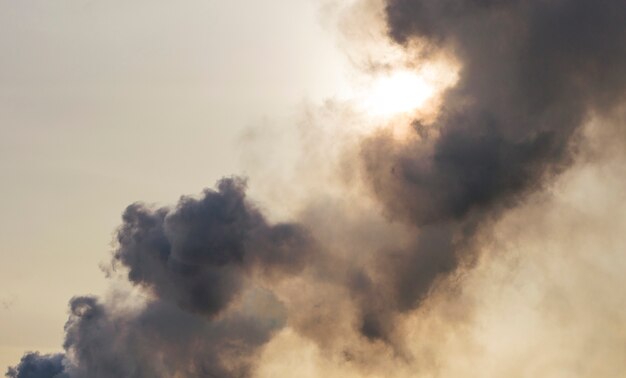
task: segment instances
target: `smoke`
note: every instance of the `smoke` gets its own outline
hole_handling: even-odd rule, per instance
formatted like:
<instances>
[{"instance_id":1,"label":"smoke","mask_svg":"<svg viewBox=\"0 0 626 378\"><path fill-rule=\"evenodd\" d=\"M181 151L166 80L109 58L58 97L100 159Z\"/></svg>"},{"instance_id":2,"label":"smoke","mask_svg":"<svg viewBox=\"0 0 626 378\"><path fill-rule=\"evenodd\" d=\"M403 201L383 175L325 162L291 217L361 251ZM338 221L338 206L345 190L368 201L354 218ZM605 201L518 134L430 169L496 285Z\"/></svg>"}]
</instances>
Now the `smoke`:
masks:
<instances>
[{"instance_id":1,"label":"smoke","mask_svg":"<svg viewBox=\"0 0 626 378\"><path fill-rule=\"evenodd\" d=\"M259 211L245 200L245 183L240 179L224 179L218 183L218 191L206 190L201 200L183 196L174 212L166 208L150 210L139 204L130 205L123 214L123 224L118 233L119 247L114 256L114 262L128 268L128 281L147 288L160 298L174 302L186 310L211 317L219 314L241 292L246 277L256 272L269 277L277 277L283 274L293 274L301 270L312 249L312 243L305 230L294 224L283 224L269 225Z\"/></svg>"},{"instance_id":2,"label":"smoke","mask_svg":"<svg viewBox=\"0 0 626 378\"><path fill-rule=\"evenodd\" d=\"M593 113L605 113L623 101L626 78L626 7L615 1L456 1L388 0L385 7L390 36L400 44L424 46L421 53L426 56L434 51L449 50L461 63L458 83L444 95L443 108L437 120L418 138L401 145L385 134L365 140L362 153L367 179L391 219L414 225L420 234L414 248L397 259L386 279L391 281L385 311L409 311L419 306L437 281L473 259L479 250L472 245L478 232L499 218L502 213L523 201L527 194L542 188L570 164L576 145L577 133ZM368 325L363 329L369 337L383 337L380 331ZM375 321L365 308L364 324L380 323L386 320Z\"/></svg>"},{"instance_id":3,"label":"smoke","mask_svg":"<svg viewBox=\"0 0 626 378\"><path fill-rule=\"evenodd\" d=\"M216 190L206 190L200 198L182 197L176 207L152 209L142 204L131 204L122 215L123 223L117 233L117 248L113 256L112 271L124 269L130 282L141 288L147 297L139 308L126 305L131 300L118 293L105 303L94 297L75 297L70 302L70 317L65 327L65 357L58 355L51 356L27 355L17 367L8 372L10 377L48 377L66 374L72 377L124 377L185 376L232 377L247 376L257 348L267 342L275 331L285 324L284 307L271 292L263 289L261 281L275 281L286 275L298 274L315 248L305 230L295 224L269 224L260 212L245 197L245 181L235 178L220 180ZM256 276L257 284L251 285Z\"/></svg>"},{"instance_id":4,"label":"smoke","mask_svg":"<svg viewBox=\"0 0 626 378\"><path fill-rule=\"evenodd\" d=\"M41 377L51 377L60 378L67 377L67 375L63 373L64 369L62 362L64 357L63 354L43 355L43 356L38 353L27 353L22 358L19 364L14 368L8 368L7 377L16 378Z\"/></svg>"},{"instance_id":5,"label":"smoke","mask_svg":"<svg viewBox=\"0 0 626 378\"><path fill-rule=\"evenodd\" d=\"M594 121L613 131L623 126L623 119L616 116L626 94L626 5L616 1L548 0L388 0L381 3L388 37L410 56L424 61L440 54L452 55L460 67L457 83L443 94L436 119L425 123L423 119L402 120L414 129L409 137L399 140L385 128L343 145L307 133L306 163L296 166L300 172L287 178L267 177L269 189L280 191L283 209L295 207L285 193L291 185L299 194L299 208L289 213L297 222L275 222L246 196L246 180L226 177L199 197L182 197L175 207L153 208L143 204L132 204L124 211L109 272L132 283L134 290L114 293L107 298L77 297L70 300L70 316L65 328L64 355L27 354L6 375L10 377L139 377L416 376L459 376L480 365L484 376L502 376L521 369L518 362L492 367L478 356L489 355L505 359L514 354L494 351L500 345L478 331L492 325L499 311L520 309L514 300L505 301L489 290L492 283L505 287L515 264L509 243L532 246L547 235L519 231L533 221L556 233L562 250L563 231L541 211L548 208L568 219L575 219L559 201L541 199L555 185L578 186L572 176L562 177L563 172L579 172L581 164L594 157L580 151L590 141L589 127ZM318 120L308 114L306 132L317 122L341 125L355 116L327 104ZM583 323L585 336L594 338L590 317L579 301L573 301L577 321L567 331ZM562 253L551 254L553 261L537 252L528 257L543 269L568 257ZM588 343L575 344L570 334L557 336L577 347L558 368L584 355ZM571 283L541 304L577 295L580 282ZM519 376L538 375L550 371L550 361L528 367ZM519 274L526 282L542 276L527 266ZM611 375L613 370L591 367L581 375ZM619 297L602 306L595 314L606 314ZM308 368L297 367L290 359L300 360L306 354ZM609 284L588 288L588 293L601 293ZM615 135L610 133L599 139L612 146ZM623 317L615 316L609 324L617 329ZM600 235L603 229L598 220L592 228ZM545 313L562 313L549 307ZM570 267L573 276L581 271ZM620 345L618 340L603 345Z\"/></svg>"}]
</instances>

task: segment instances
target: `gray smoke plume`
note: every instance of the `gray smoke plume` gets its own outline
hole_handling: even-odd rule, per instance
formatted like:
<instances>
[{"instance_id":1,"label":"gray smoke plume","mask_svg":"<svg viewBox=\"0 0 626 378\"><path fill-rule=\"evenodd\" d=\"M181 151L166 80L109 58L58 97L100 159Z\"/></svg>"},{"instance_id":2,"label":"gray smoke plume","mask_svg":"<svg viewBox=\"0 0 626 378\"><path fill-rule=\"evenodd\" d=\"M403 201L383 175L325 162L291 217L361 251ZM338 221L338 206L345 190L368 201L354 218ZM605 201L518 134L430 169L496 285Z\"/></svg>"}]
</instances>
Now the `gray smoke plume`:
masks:
<instances>
[{"instance_id":1,"label":"gray smoke plume","mask_svg":"<svg viewBox=\"0 0 626 378\"><path fill-rule=\"evenodd\" d=\"M294 224L269 225L260 212L245 200L245 183L240 179L224 179L218 183L218 191L206 190L202 199L183 197L174 212L166 208L151 210L139 204L130 205L123 214L123 224L118 233L119 247L114 256L114 261L129 269L128 280L152 291L160 298L177 303L184 309L211 317L220 313L241 291L245 277L257 271L264 275L272 277L287 273L295 273L302 268L311 250L311 241L305 230Z\"/></svg>"},{"instance_id":2,"label":"gray smoke plume","mask_svg":"<svg viewBox=\"0 0 626 378\"><path fill-rule=\"evenodd\" d=\"M582 0L532 1L495 0L387 0L386 9L389 35L398 43L408 46L414 43L426 46L424 54L442 50L451 52L461 63L460 79L456 86L445 94L441 116L428 130L416 123L421 139L411 144L399 144L385 134L365 141L363 152L365 171L374 193L385 206L389 217L415 226L419 236L414 249L403 253L387 268L394 273L383 276L389 287L382 313L372 315L370 307L363 308L363 333L372 338L384 337L385 321L393 311L407 311L418 306L437 281L474 257L476 249L472 247L472 241L478 230L521 201L525 195L540 188L569 164L574 150L576 133L592 113L604 113L623 102L626 84L626 3L604 0L591 2Z\"/></svg>"},{"instance_id":3,"label":"gray smoke plume","mask_svg":"<svg viewBox=\"0 0 626 378\"><path fill-rule=\"evenodd\" d=\"M405 224L415 236L410 248L389 248L376 251L370 264L361 263L357 251L339 259L318 246L323 242L306 227L306 222L273 224L245 197L245 182L239 179L222 179L215 190L206 190L201 198L183 197L175 208L153 208L137 203L126 208L113 257L113 270L126 273L128 279L146 298L143 307L124 308L124 298L102 300L92 297L76 297L70 301L70 317L66 325L65 354L53 355L26 354L6 375L13 378L86 377L250 377L259 351L283 326L294 319L293 328L308 338L333 338L331 331L341 316L314 303L302 308L280 302L271 285L303 275L309 285L343 289L359 315L354 330L373 345L380 340L392 345L396 317L419 308L440 283L472 264L480 252L477 237L509 210L546 185L572 161L579 129L593 115L610 113L626 96L626 1L603 0L385 0L388 36L407 49L422 45L421 55L444 51L453 55L461 67L458 84L444 94L442 112L432 126L415 123L417 138L399 142L383 133L372 136L362 142L359 157L367 186L390 220ZM348 233L341 238L346 245L363 245ZM336 298L321 292L319 298Z\"/></svg>"},{"instance_id":4,"label":"gray smoke plume","mask_svg":"<svg viewBox=\"0 0 626 378\"><path fill-rule=\"evenodd\" d=\"M63 360L64 356L63 354L41 355L35 352L36 353L28 353L23 356L20 362L15 368L8 368L7 377L14 378L35 378L39 377L56 378L65 378L68 376L64 372Z\"/></svg>"},{"instance_id":5,"label":"gray smoke plume","mask_svg":"<svg viewBox=\"0 0 626 378\"><path fill-rule=\"evenodd\" d=\"M257 348L267 342L285 322L284 308L271 292L249 282L253 279L275 281L285 275L298 274L315 247L305 230L294 224L268 224L264 217L245 197L245 182L239 178L220 180L217 191L207 189L201 198L182 197L175 209L166 208L152 209L140 204L130 205L123 214L123 223L117 233L118 246L113 257L113 267L127 269L129 281L143 289L150 296L145 307L134 310L121 310L113 303L104 303L93 297L76 297L70 301L70 317L65 327L65 345L66 355L41 356L36 354L27 354L18 366L9 370L8 376L17 378L60 377L167 377L175 376L236 377L247 376Z\"/></svg>"}]
</instances>

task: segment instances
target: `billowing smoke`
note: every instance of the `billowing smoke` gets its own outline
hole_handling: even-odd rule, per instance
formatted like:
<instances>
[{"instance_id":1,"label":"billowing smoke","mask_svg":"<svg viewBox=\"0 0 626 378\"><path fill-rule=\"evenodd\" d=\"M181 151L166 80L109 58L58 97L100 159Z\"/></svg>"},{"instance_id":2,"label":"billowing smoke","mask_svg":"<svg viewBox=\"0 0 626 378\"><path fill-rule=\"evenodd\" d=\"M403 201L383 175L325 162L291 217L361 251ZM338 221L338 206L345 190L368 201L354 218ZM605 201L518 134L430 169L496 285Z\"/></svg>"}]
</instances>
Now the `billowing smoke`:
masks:
<instances>
[{"instance_id":1,"label":"billowing smoke","mask_svg":"<svg viewBox=\"0 0 626 378\"><path fill-rule=\"evenodd\" d=\"M210 317L218 315L243 290L245 277L257 273L270 277L278 277L283 274L296 273L304 266L305 260L312 249L312 243L306 232L299 226L292 224L269 225L259 211L245 200L245 183L239 179L224 179L218 183L218 191L206 190L202 199L182 198L174 211L165 208L152 211L139 204L130 205L123 214L123 224L118 233L119 247L114 256L114 261L129 269L128 278L131 282L146 287L158 297L180 305L183 309Z\"/></svg>"},{"instance_id":2,"label":"billowing smoke","mask_svg":"<svg viewBox=\"0 0 626 378\"><path fill-rule=\"evenodd\" d=\"M141 288L149 297L143 307L123 310L115 305L124 298L114 298L106 304L93 297L76 297L70 301L70 317L65 327L65 359L61 355L43 356L28 354L8 375L12 377L133 377L179 376L234 377L247 376L257 347L267 342L275 331L284 326L286 315L282 304L266 289L248 284L253 279L272 281L300 272L313 250L312 240L302 228L293 224L268 224L264 217L245 197L245 181L232 178L219 181L217 191L206 190L200 198L183 197L174 209L166 208L152 209L141 204L130 205L123 214L123 223L117 233L118 247L113 256L113 269L122 267L128 271L128 280Z\"/></svg>"},{"instance_id":3,"label":"billowing smoke","mask_svg":"<svg viewBox=\"0 0 626 378\"><path fill-rule=\"evenodd\" d=\"M606 112L623 102L626 83L626 5L615 1L590 2L577 0L537 1L446 0L442 1L388 0L386 6L389 34L398 44L422 44L426 55L440 49L452 51L462 65L459 81L445 96L441 115L433 125L425 126L415 123L422 137L413 143L399 144L387 136L375 137L365 142L363 153L367 175L375 194L385 206L389 217L414 225L419 235L415 248L395 260L383 280L392 280L383 312L408 311L418 306L438 279L474 258L473 238L479 229L522 200L526 194L540 188L571 162L576 133L592 114ZM372 315L365 308L364 332L373 337L380 337L385 314Z\"/></svg>"},{"instance_id":4,"label":"billowing smoke","mask_svg":"<svg viewBox=\"0 0 626 378\"><path fill-rule=\"evenodd\" d=\"M62 378L68 376L64 372L63 360L65 355L61 354L47 355L41 355L38 353L29 353L23 356L19 364L14 368L9 368L7 375L9 377L21 377L55 377Z\"/></svg>"},{"instance_id":5,"label":"billowing smoke","mask_svg":"<svg viewBox=\"0 0 626 378\"><path fill-rule=\"evenodd\" d=\"M626 3L612 0L386 0L384 7L389 38L423 60L441 51L454 56L460 67L458 83L444 94L437 119L429 125L413 120L414 136L400 141L384 131L362 139L355 159L368 195L383 208L386 225L342 213L341 207L311 205L295 223L272 223L245 194L246 182L237 178L224 179L198 197L182 197L175 208L154 208L141 204L130 205L124 213L111 266L111 275L124 274L140 295L116 293L109 298L79 297L71 299L63 355L26 354L6 375L14 378L73 377L253 377L264 349L286 328L334 353L339 350L341 363L362 365L364 371L379 358L381 350L404 362L412 360L397 329L403 316L417 312L447 284L461 282L480 257L482 238L489 236L490 227L533 193L546 186L573 161L583 126L594 117L609 116L624 100L626 93ZM392 229L400 225L407 240L400 240Z\"/></svg>"}]
</instances>

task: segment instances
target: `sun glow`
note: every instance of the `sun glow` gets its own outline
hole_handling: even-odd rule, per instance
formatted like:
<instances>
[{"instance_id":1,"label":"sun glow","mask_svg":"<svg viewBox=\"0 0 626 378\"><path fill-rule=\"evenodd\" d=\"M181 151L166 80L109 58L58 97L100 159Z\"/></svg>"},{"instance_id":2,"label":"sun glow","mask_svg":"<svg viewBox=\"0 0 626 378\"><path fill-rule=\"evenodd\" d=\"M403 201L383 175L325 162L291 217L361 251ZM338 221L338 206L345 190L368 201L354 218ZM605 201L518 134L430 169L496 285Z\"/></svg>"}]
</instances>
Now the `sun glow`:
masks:
<instances>
[{"instance_id":1,"label":"sun glow","mask_svg":"<svg viewBox=\"0 0 626 378\"><path fill-rule=\"evenodd\" d=\"M437 89L433 83L429 83L425 77L411 71L398 71L376 78L362 101L361 106L366 113L372 116L386 118L401 113L408 113L420 108L431 98L435 95Z\"/></svg>"},{"instance_id":2,"label":"sun glow","mask_svg":"<svg viewBox=\"0 0 626 378\"><path fill-rule=\"evenodd\" d=\"M386 122L397 118L410 117L420 119L425 123L429 123L436 118L439 108L441 96L445 90L453 86L458 81L458 71L455 65L448 60L439 59L424 63L418 69L402 68L368 75L359 87L353 98L356 100L357 109L375 122Z\"/></svg>"},{"instance_id":3,"label":"sun glow","mask_svg":"<svg viewBox=\"0 0 626 378\"><path fill-rule=\"evenodd\" d=\"M384 49L378 56L383 56L388 59L348 67L352 69L346 77L346 81L337 94L328 104L331 108L334 103L340 106L333 111L347 118L341 123L341 130L352 135L368 136L379 132L390 133L396 140L407 141L435 135L437 131L435 124L442 111L442 106L446 93L458 83L460 66L456 59L445 52L422 54L419 46L415 46L408 55L406 50L401 50L395 54L393 47L388 51ZM340 108L344 113L336 111Z\"/></svg>"}]
</instances>

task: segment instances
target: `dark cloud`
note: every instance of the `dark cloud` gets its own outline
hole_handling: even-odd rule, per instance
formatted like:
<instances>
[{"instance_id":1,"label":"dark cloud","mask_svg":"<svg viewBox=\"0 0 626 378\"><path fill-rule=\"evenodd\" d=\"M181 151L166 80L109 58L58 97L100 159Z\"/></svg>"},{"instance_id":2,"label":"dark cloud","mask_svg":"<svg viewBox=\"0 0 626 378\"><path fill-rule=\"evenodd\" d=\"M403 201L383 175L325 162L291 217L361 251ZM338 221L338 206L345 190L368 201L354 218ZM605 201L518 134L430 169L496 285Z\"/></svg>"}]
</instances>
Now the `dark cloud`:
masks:
<instances>
[{"instance_id":1,"label":"dark cloud","mask_svg":"<svg viewBox=\"0 0 626 378\"><path fill-rule=\"evenodd\" d=\"M123 224L118 233L119 246L113 260L127 268L129 281L150 289L160 298L174 301L186 309L213 317L227 306L240 291L245 277L257 271L266 276L279 276L285 273L295 273L302 268L312 249L312 241L303 228L295 224L269 225L263 216L245 197L245 182L240 179L224 179L218 183L218 191L206 190L201 198L183 197L175 209L163 208L153 210L141 204L133 204L127 208L123 215Z\"/></svg>"},{"instance_id":2,"label":"dark cloud","mask_svg":"<svg viewBox=\"0 0 626 378\"><path fill-rule=\"evenodd\" d=\"M435 139L404 147L386 146L379 141L367 147L370 169L376 179L385 174L385 179L376 181L377 190L392 210L420 225L461 218L474 209L489 209L506 203L538 184L546 173L557 170L568 161L572 136L589 114L612 106L622 100L626 69L626 7L614 1L587 2L583 1L414 1L392 0L387 5L390 34L400 42L413 38L437 44L438 48L451 50L462 62L460 82L445 96L443 114L433 127L442 134Z\"/></svg>"},{"instance_id":3,"label":"dark cloud","mask_svg":"<svg viewBox=\"0 0 626 378\"><path fill-rule=\"evenodd\" d=\"M22 358L20 362L17 366L8 369L6 376L12 378L68 378L63 364L64 356L63 354L40 355L39 353L27 353Z\"/></svg>"},{"instance_id":4,"label":"dark cloud","mask_svg":"<svg viewBox=\"0 0 626 378\"><path fill-rule=\"evenodd\" d=\"M244 297L242 306L232 310L217 319L209 321L203 316L185 311L174 304L162 301L152 301L138 311L120 312L92 297L76 297L71 302L71 315L66 327L66 338L64 346L71 362L66 370L73 377L166 377L177 376L236 377L248 376L257 348L267 342L273 333L284 325L285 317L284 310L271 293L261 290L248 292Z\"/></svg>"},{"instance_id":5,"label":"dark cloud","mask_svg":"<svg viewBox=\"0 0 626 378\"><path fill-rule=\"evenodd\" d=\"M94 297L76 297L70 301L70 317L65 327L65 355L46 356L26 355L17 367L9 371L9 377L50 377L62 371L72 377L170 377L175 376L248 377L257 352L286 321L285 309L272 293L262 288L264 282L274 282L284 276L299 273L314 250L314 242L300 225L292 224L270 224L255 206L245 198L245 180L234 178L220 180L216 190L206 189L200 198L182 197L175 208L152 208L139 204L130 205L123 214L123 223L117 234L118 246L113 255L113 269L128 271L128 279L150 295L144 307L132 309L120 304L123 297L103 302Z\"/></svg>"},{"instance_id":6,"label":"dark cloud","mask_svg":"<svg viewBox=\"0 0 626 378\"><path fill-rule=\"evenodd\" d=\"M428 293L438 278L455 270L458 265L473 254L472 239L480 228L523 199L525 195L542 187L571 162L578 131L591 114L608 111L622 102L626 83L626 4L614 1L559 0L555 1L469 0L387 0L386 7L389 35L402 45L428 45L425 54L440 50L452 53L461 65L459 83L445 94L441 116L431 127L435 132L414 142L400 144L385 134L371 138L364 143L363 156L366 175L376 196L383 202L390 218L414 225L419 235L415 248L402 254L388 279L394 282L388 305L400 311L415 308ZM364 320L365 325L373 323L369 315Z\"/></svg>"}]
</instances>

